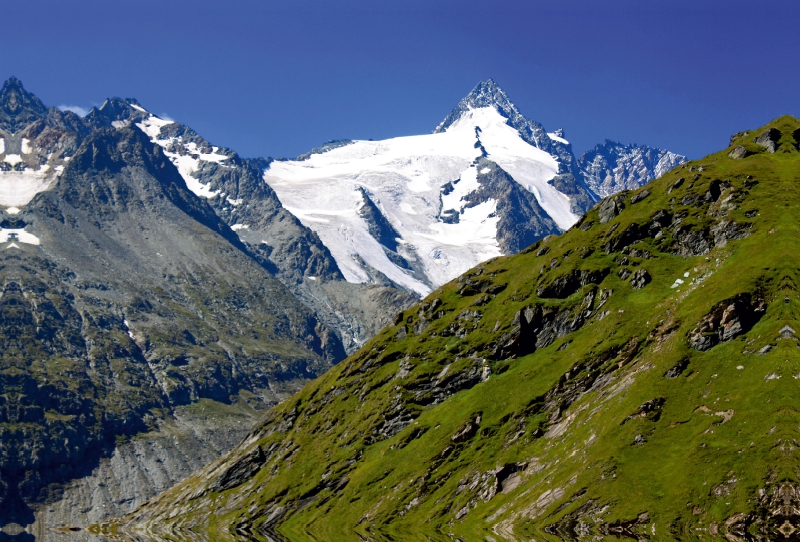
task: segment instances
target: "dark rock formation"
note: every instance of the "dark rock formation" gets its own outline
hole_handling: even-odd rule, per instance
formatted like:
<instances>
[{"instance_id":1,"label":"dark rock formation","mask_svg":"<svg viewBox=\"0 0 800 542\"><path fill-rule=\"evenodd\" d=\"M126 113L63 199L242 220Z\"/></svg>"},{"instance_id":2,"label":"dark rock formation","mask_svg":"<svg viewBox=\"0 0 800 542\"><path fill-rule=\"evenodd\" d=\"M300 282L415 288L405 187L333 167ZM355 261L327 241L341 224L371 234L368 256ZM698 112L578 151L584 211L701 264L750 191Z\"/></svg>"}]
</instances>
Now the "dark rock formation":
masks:
<instances>
[{"instance_id":1,"label":"dark rock formation","mask_svg":"<svg viewBox=\"0 0 800 542\"><path fill-rule=\"evenodd\" d=\"M639 269L633 273L630 279L630 284L633 289L640 289L647 285L651 281L651 277L649 273L644 269Z\"/></svg>"},{"instance_id":2,"label":"dark rock formation","mask_svg":"<svg viewBox=\"0 0 800 542\"><path fill-rule=\"evenodd\" d=\"M594 270L574 270L558 277L548 284L540 287L537 291L538 297L564 299L578 292L580 288L589 284L599 284L605 276L609 273L609 268Z\"/></svg>"},{"instance_id":3,"label":"dark rock formation","mask_svg":"<svg viewBox=\"0 0 800 542\"><path fill-rule=\"evenodd\" d=\"M599 223L604 224L616 217L625 207L624 203L628 192L623 192L623 193L604 199L599 205L598 213Z\"/></svg>"},{"instance_id":4,"label":"dark rock formation","mask_svg":"<svg viewBox=\"0 0 800 542\"><path fill-rule=\"evenodd\" d=\"M722 342L729 341L746 332L762 317L765 311L765 299L759 294L744 293L718 303L712 307L711 311L698 322L696 326L687 334L690 346L696 350L705 351Z\"/></svg>"},{"instance_id":5,"label":"dark rock formation","mask_svg":"<svg viewBox=\"0 0 800 542\"><path fill-rule=\"evenodd\" d=\"M750 154L745 147L739 145L729 152L728 156L734 159L740 159L744 158Z\"/></svg>"},{"instance_id":6,"label":"dark rock formation","mask_svg":"<svg viewBox=\"0 0 800 542\"><path fill-rule=\"evenodd\" d=\"M775 153L777 147L777 143L781 136L781 132L774 128L766 130L754 138L753 142L765 148L769 153Z\"/></svg>"}]
</instances>

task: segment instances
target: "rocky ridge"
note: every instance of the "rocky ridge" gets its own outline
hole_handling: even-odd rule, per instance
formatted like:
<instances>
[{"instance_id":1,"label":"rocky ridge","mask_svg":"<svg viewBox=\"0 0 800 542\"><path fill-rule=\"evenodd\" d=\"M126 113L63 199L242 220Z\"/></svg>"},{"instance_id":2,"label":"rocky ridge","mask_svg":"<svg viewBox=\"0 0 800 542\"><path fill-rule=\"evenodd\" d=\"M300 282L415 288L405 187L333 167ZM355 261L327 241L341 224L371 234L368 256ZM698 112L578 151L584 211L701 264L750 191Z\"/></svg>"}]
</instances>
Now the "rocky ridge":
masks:
<instances>
[{"instance_id":1,"label":"rocky ridge","mask_svg":"<svg viewBox=\"0 0 800 542\"><path fill-rule=\"evenodd\" d=\"M665 150L639 145L627 145L607 140L581 156L578 161L578 165L588 186L595 195L605 197L620 191L636 189L667 172L686 161L686 157Z\"/></svg>"},{"instance_id":2,"label":"rocky ridge","mask_svg":"<svg viewBox=\"0 0 800 542\"><path fill-rule=\"evenodd\" d=\"M190 128L177 122L165 121L151 114L133 99L111 98L98 109L92 109L85 120L93 126L136 126L147 133L153 142L161 147L182 175L188 186L197 196L204 198L220 218L235 231L240 240L257 259L297 297L314 311L323 323L336 334L348 353L354 351L386 324L391 313L413 302L415 298L377 274L370 283L354 284L346 282L335 260L314 231L306 227L282 205L275 193L261 178L273 159L243 159L234 150L213 146ZM324 149L342 146L337 141Z\"/></svg>"}]
</instances>

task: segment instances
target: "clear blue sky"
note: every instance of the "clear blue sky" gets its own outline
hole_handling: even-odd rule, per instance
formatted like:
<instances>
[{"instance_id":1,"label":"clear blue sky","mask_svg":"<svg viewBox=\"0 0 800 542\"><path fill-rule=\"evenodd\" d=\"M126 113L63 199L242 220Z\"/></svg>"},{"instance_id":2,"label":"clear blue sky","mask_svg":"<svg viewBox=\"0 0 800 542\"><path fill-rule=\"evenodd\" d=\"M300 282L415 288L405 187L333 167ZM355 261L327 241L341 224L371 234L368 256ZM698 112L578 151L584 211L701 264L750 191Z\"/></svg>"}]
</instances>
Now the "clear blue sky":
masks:
<instances>
[{"instance_id":1,"label":"clear blue sky","mask_svg":"<svg viewBox=\"0 0 800 542\"><path fill-rule=\"evenodd\" d=\"M429 132L481 79L494 78L527 117L540 121L550 131L562 126L578 154L606 138L663 147L696 158L725 146L730 133L759 126L784 113L800 115L800 3L795 1L581 0L440 0L232 1L186 0L19 0L2 5L3 29L0 33L0 80L15 75L48 105L74 105L88 108L110 96L135 97L148 109L189 125L214 144L231 147L245 156L295 156L332 138L375 139Z\"/></svg>"}]
</instances>

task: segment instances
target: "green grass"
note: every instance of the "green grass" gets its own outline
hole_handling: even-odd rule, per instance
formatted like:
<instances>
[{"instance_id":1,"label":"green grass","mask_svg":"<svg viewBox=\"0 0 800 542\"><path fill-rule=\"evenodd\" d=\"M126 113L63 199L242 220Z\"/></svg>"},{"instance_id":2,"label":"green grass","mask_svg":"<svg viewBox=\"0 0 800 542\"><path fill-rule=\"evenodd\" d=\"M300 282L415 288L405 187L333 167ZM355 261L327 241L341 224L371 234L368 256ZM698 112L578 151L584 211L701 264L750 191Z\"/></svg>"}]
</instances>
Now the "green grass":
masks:
<instances>
[{"instance_id":1,"label":"green grass","mask_svg":"<svg viewBox=\"0 0 800 542\"><path fill-rule=\"evenodd\" d=\"M360 351L272 411L252 441L233 452L227 462L256 445L277 450L253 480L231 490L189 499L190 493L214 480L222 470L207 469L133 514L127 521L205 529L227 539L231 524L264 522L277 505L289 509L277 528L289 540L347 540L351 539L410 540L558 539L553 530L581 521L589 534L648 515L629 529L655 539L706 538L736 514L750 514L754 520L770 521L759 499L759 490L774 491L780 482L797 483L797 461L787 447L796 448L796 375L800 374L796 341L777 339L783 326L797 321L798 204L797 175L800 159L792 134L800 127L799 120L784 116L770 123L784 135L774 156L750 142L763 128L739 139L754 154L740 161L727 158L729 149L683 166L648 185L652 195L626 209L607 224L599 224L596 208L570 232L546 240L516 256L497 258L467 273L471 278L508 286L483 306L473 306L480 295L459 296L463 282L454 281L433 292L425 303L439 298L444 316L431 322L421 334L397 338L402 325L413 331L420 306L406 310L401 323L385 328ZM633 224L645 225L661 209L686 215L681 225L698 231L726 220L748 225L750 235L692 258L674 254L676 229L666 229L660 238L647 237L630 246L652 257L627 256L629 270L647 269L653 282L637 291L617 275L623 253L605 253L603 247ZM614 290L606 303L579 329L530 354L513 359L494 359L493 351L500 338L514 329L514 315L530 307L577 310L588 291ZM687 334L720 300L760 289L766 295L767 313L748 333L701 353L688 347ZM447 369L450 375L484 365L491 369L492 376L433 405L421 404L415 393ZM564 300L536 298L537 289L574 269L587 270L610 269L602 284L586 286ZM497 467L525 463L517 487L485 499ZM399 403L414 420L392 438L377 441L373 435ZM681 203L686 196L702 196L716 180L728 184L717 202ZM627 419L645 402L663 397L661 417ZM482 313L476 329L463 336L454 335L468 310ZM450 437L480 415L476 435L456 444ZM689 366L675 379L663 375L683 359ZM594 386L570 388L599 374ZM774 348L764 356L755 353L768 343ZM584 246L594 250L586 259L579 257ZM320 485L322 481L346 479L348 483ZM719 208L728 196L734 208ZM679 177L684 184L667 193ZM290 417L293 425L276 431ZM678 277L686 283L672 287Z\"/></svg>"}]
</instances>

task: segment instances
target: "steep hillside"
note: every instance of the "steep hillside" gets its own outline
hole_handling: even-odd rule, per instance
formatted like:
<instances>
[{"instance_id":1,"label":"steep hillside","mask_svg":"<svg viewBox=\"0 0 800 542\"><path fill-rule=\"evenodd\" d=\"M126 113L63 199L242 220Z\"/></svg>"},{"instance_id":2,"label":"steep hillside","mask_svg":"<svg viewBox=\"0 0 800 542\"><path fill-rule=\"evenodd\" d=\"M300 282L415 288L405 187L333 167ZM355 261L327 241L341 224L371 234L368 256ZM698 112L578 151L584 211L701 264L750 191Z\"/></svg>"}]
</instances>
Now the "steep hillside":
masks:
<instances>
[{"instance_id":1,"label":"steep hillside","mask_svg":"<svg viewBox=\"0 0 800 542\"><path fill-rule=\"evenodd\" d=\"M604 199L563 236L547 238L514 256L494 258L432 292L423 302L403 313L360 351L272 410L235 450L121 520L94 529L182 539L339 540L585 540L611 535L648 539L724 538L738 541L793 534L799 526L798 499L796 378L800 370L797 337L797 229L800 120L784 116L758 130L737 135L724 151L684 165L643 188Z\"/></svg>"}]
</instances>

